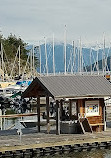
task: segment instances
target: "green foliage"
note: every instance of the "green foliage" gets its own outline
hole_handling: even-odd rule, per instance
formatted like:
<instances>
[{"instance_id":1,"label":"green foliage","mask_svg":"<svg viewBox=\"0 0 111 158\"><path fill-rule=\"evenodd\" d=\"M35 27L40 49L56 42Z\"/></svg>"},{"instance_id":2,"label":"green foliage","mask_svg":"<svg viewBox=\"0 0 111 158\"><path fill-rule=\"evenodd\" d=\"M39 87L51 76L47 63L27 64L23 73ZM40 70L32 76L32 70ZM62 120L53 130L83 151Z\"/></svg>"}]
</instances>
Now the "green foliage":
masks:
<instances>
[{"instance_id":1,"label":"green foliage","mask_svg":"<svg viewBox=\"0 0 111 158\"><path fill-rule=\"evenodd\" d=\"M27 50L25 49L26 45L26 43L24 43L22 39L20 37L18 38L14 35L10 34L7 39L5 38L2 40L3 42L2 41L4 49L7 56L8 57L11 59L16 57L15 56L17 52L18 47L20 46L21 54L21 59L22 59L26 60L27 58Z\"/></svg>"},{"instance_id":2,"label":"green foliage","mask_svg":"<svg viewBox=\"0 0 111 158\"><path fill-rule=\"evenodd\" d=\"M4 38L1 34L0 37L0 44L2 41L2 43L4 50L3 49L4 53L5 54L6 54L6 58L5 56L4 54L4 59L5 65L7 69L8 74L10 75L11 70L15 59L16 53L17 55L18 48L20 45L20 59L21 71L23 71L24 67L25 67L28 56L29 50L26 49L27 43L24 42L20 37L18 38L14 35L10 34L7 38ZM15 63L16 66L14 68L13 75L16 75L18 71L18 60L19 56L17 56L17 61ZM36 56L35 58L35 66L39 65L38 64L38 60ZM8 64L6 60L6 59L7 56L8 62Z\"/></svg>"}]
</instances>

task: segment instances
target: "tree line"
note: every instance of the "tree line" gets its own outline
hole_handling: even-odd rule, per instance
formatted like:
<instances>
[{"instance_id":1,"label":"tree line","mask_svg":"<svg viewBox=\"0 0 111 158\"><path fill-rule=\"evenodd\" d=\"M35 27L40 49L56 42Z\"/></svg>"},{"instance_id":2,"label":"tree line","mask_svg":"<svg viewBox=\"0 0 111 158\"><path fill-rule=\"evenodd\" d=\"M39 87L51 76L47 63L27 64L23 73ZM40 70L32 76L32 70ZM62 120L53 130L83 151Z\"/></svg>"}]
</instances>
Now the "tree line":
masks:
<instances>
[{"instance_id":1,"label":"tree line","mask_svg":"<svg viewBox=\"0 0 111 158\"><path fill-rule=\"evenodd\" d=\"M11 34L6 38L4 38L3 35L0 35L0 52L2 52L3 52L3 55L0 53L0 65L2 70L7 70L4 72L7 73L8 77L9 76L11 75L11 71L13 76L17 76L18 74L19 68L18 64L19 66L19 55L17 53L19 46L20 48L20 62L21 76L23 72L23 71L26 66L26 61L27 63L28 56L30 56L30 50L28 50L26 49L27 43L24 42L20 37L16 37L16 35ZM34 60L35 70L36 70L38 63L38 59L36 55L34 56ZM29 57L29 62L27 64L26 72L24 73L29 73L30 69L29 66L30 68L30 60L31 60ZM12 67L14 68L12 73ZM15 56L16 58L16 62L15 60ZM3 66L6 68L2 68ZM14 63L15 62L15 66L14 64L13 66ZM4 63L1 62L3 61Z\"/></svg>"}]
</instances>

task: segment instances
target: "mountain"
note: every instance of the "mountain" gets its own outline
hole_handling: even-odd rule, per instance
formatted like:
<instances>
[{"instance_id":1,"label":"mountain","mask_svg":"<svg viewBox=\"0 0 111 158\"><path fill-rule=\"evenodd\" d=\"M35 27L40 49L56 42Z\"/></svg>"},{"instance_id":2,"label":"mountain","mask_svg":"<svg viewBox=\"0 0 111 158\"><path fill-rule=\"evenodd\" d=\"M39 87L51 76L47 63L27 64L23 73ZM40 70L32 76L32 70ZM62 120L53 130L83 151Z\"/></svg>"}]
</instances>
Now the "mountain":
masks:
<instances>
[{"instance_id":1,"label":"mountain","mask_svg":"<svg viewBox=\"0 0 111 158\"><path fill-rule=\"evenodd\" d=\"M92 66L92 69L93 71L98 71L98 70L101 71L102 70L102 66L104 61L104 65L105 65L105 60L103 61L101 60L98 61L98 68L96 66L97 65L97 62L92 64L92 65L87 66L87 71L91 71L91 66ZM105 67L105 71L111 71L111 56L108 56L108 58L107 58L107 62L106 62L107 63ZM97 70L97 69L99 69Z\"/></svg>"},{"instance_id":2,"label":"mountain","mask_svg":"<svg viewBox=\"0 0 111 158\"><path fill-rule=\"evenodd\" d=\"M92 48L93 49L89 48L85 47L86 48L82 48L83 63L84 71L90 71L90 65L94 66L94 63L96 63L98 57L99 64L102 65L102 59L103 49L101 48L97 49L99 50ZM80 62L80 48L75 47L75 54L74 56L73 49L72 45L68 44L67 43L66 50L66 66L67 72L71 72L71 67L72 69L72 70L77 72ZM55 56L54 55L55 61L55 72L58 73L63 73L64 71L64 44L62 43L60 44L55 44L54 48L54 52ZM46 59L45 50L45 46L43 43L40 47L40 50L36 50L36 53L35 53L39 60L40 60L40 52L41 50L41 72L45 74L46 72ZM47 57L48 73L53 73L53 51L52 44L48 44L46 45ZM111 52L109 48L105 48L104 53L105 51L104 56L111 56ZM37 72L40 72L40 67L38 67L37 70ZM108 64L109 62L109 57L108 59ZM78 65L78 60L79 60L79 64ZM99 67L102 68L102 66ZM81 61L82 63L82 58ZM79 59L78 58L79 56Z\"/></svg>"}]
</instances>

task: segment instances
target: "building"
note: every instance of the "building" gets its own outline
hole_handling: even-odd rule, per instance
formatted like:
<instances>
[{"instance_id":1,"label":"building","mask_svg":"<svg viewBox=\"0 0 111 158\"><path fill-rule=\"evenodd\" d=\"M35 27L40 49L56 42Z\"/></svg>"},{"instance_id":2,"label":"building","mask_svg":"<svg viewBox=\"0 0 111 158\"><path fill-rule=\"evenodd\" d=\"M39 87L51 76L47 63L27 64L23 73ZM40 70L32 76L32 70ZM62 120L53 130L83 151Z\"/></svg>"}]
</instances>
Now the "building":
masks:
<instances>
[{"instance_id":1,"label":"building","mask_svg":"<svg viewBox=\"0 0 111 158\"><path fill-rule=\"evenodd\" d=\"M49 123L50 122L49 117L49 110L50 98L53 98L53 100L56 104L56 134L59 134L61 129L60 125L60 121L65 121L63 120L71 121L75 120L79 121L83 133L90 131L102 131L106 129L105 105L104 100L105 97L110 97L111 95L111 85L109 81L105 78L101 76L92 76L86 75L88 76L70 75L62 75L64 76L58 75L60 76L44 76L35 78L29 86L25 91L22 96L23 98L32 97L37 98L38 123L38 131L40 131L40 98L42 97L46 97L46 103L47 119L47 123ZM67 111L68 113L67 117L63 117L67 115L64 111L64 107L67 107Z\"/></svg>"}]
</instances>

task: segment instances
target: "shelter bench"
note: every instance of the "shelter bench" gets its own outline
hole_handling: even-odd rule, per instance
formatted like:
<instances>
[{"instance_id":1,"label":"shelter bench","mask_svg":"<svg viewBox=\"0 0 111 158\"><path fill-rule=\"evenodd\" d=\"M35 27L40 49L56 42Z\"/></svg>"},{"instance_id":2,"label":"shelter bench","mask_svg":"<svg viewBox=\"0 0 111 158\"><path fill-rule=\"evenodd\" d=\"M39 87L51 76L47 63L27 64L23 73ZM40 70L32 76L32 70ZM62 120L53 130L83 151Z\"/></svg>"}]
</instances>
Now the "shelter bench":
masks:
<instances>
[{"instance_id":1,"label":"shelter bench","mask_svg":"<svg viewBox=\"0 0 111 158\"><path fill-rule=\"evenodd\" d=\"M100 126L104 126L104 123L99 123L95 124L90 124L91 127L93 127L95 126L96 127L97 125L98 129L97 131L100 132L101 130L100 131Z\"/></svg>"}]
</instances>

